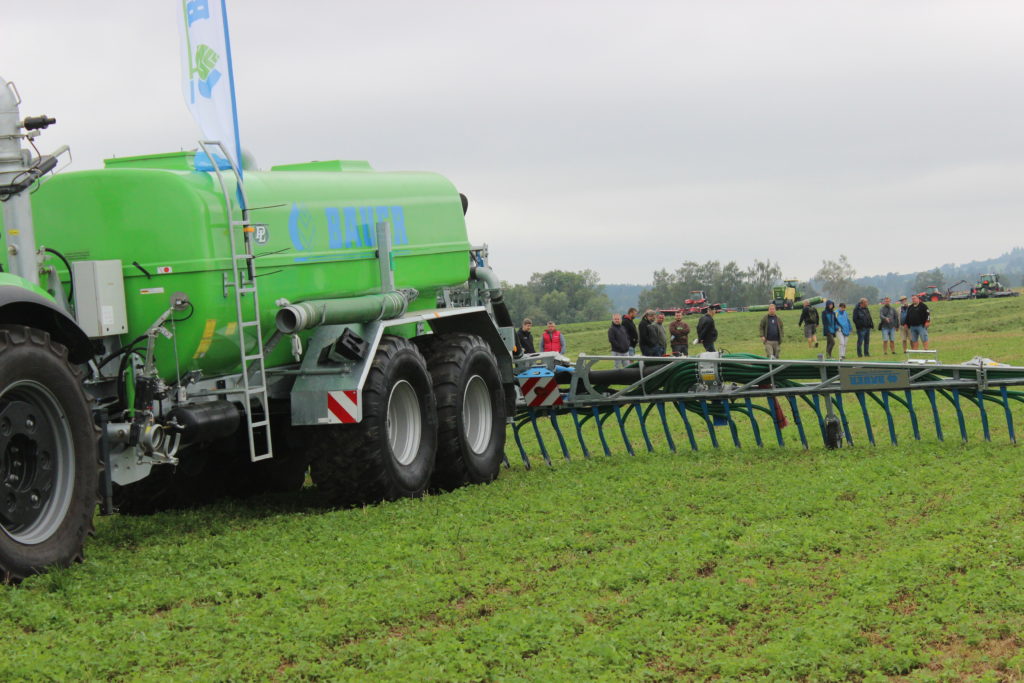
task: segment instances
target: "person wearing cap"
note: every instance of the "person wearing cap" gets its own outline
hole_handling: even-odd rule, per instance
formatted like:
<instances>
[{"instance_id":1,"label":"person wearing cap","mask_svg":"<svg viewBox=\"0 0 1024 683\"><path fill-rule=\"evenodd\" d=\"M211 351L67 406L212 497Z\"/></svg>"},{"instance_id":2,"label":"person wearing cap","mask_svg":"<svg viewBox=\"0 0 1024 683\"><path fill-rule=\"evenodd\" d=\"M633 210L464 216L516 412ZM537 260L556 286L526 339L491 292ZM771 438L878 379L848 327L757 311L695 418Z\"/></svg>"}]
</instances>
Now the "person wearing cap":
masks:
<instances>
[{"instance_id":1,"label":"person wearing cap","mask_svg":"<svg viewBox=\"0 0 1024 683\"><path fill-rule=\"evenodd\" d=\"M902 295L899 299L900 303L899 320L900 337L901 337L903 352L906 353L909 341L909 328L906 323L907 314L909 310L909 306L906 295Z\"/></svg>"},{"instance_id":2,"label":"person wearing cap","mask_svg":"<svg viewBox=\"0 0 1024 683\"><path fill-rule=\"evenodd\" d=\"M718 337L717 329L714 322L714 316L717 311L717 306L707 306L701 309L704 314L697 323L697 342L703 345L706 351L715 351L715 343Z\"/></svg>"},{"instance_id":3,"label":"person wearing cap","mask_svg":"<svg viewBox=\"0 0 1024 683\"><path fill-rule=\"evenodd\" d=\"M878 327L882 336L883 355L886 355L889 349L895 356L895 336L896 328L900 326L899 321L899 313L891 306L891 297L885 297L879 312L880 321Z\"/></svg>"}]
</instances>

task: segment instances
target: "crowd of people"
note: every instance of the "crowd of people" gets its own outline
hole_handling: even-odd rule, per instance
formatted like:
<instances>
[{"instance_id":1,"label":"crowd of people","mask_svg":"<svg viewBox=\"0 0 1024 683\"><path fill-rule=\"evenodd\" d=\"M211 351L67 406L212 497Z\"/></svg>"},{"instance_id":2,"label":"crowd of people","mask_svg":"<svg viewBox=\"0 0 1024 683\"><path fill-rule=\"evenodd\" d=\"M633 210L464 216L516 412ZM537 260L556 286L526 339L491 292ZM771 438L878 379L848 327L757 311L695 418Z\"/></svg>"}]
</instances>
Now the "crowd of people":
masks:
<instances>
[{"instance_id":1,"label":"crowd of people","mask_svg":"<svg viewBox=\"0 0 1024 683\"><path fill-rule=\"evenodd\" d=\"M798 324L809 348L819 348L818 330L820 326L825 342L824 358L833 359L835 350L839 360L845 360L848 339L856 333L856 357L870 357L871 332L877 329L881 334L883 355L896 355L896 338L901 340L903 354L909 349L929 348L928 329L931 323L931 315L927 305L915 294L908 305L906 296L900 296L898 309L889 297L885 297L878 311L879 321L876 326L867 298L861 298L850 314L845 302L826 301L822 312L807 301L803 302ZM718 334L714 319L719 309L718 305L710 305L700 310L702 314L693 330L683 318L682 311L677 311L666 329L664 312L647 309L637 324L638 308L631 308L624 314L614 314L607 335L616 368L625 367L638 352L643 356L689 356L691 331L695 334L695 342L706 351L715 351ZM759 324L760 339L768 358L780 358L784 335L784 326L775 305L771 304ZM541 350L566 354L566 338L553 321L548 321L541 337ZM536 353L532 333L532 321L526 318L516 335L518 349L525 353Z\"/></svg>"}]
</instances>

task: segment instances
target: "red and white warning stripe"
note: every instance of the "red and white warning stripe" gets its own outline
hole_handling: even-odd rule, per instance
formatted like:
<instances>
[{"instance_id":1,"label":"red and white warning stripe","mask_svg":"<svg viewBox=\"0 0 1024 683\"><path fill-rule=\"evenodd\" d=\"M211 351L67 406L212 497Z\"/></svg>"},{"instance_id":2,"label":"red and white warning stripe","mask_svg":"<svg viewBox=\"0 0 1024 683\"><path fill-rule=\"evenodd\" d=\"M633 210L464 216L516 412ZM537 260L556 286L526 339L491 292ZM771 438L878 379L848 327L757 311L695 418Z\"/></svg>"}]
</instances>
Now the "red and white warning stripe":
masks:
<instances>
[{"instance_id":1,"label":"red and white warning stripe","mask_svg":"<svg viewBox=\"0 0 1024 683\"><path fill-rule=\"evenodd\" d=\"M327 406L328 410L327 423L332 424L349 424L361 422L361 407L357 390L346 390L342 391L327 391Z\"/></svg>"},{"instance_id":2,"label":"red and white warning stripe","mask_svg":"<svg viewBox=\"0 0 1024 683\"><path fill-rule=\"evenodd\" d=\"M562 396L558 389L558 384L554 376L542 376L538 377L530 377L522 381L521 388L525 401L529 407L538 407L562 404Z\"/></svg>"}]
</instances>

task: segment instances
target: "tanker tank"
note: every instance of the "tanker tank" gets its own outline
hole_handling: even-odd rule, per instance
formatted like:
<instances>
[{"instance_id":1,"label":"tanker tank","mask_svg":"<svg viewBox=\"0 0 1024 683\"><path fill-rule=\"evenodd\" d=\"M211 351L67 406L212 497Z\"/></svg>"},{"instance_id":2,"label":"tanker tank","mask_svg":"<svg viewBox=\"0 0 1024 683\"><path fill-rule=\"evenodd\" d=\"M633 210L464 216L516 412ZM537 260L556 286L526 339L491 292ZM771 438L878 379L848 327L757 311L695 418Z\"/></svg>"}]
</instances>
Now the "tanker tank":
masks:
<instances>
[{"instance_id":1,"label":"tanker tank","mask_svg":"<svg viewBox=\"0 0 1024 683\"><path fill-rule=\"evenodd\" d=\"M104 169L62 173L46 181L32 197L38 243L60 251L71 261L117 259L122 262L130 339L144 331L167 307L171 293L186 292L194 305L193 313L177 315L174 340L159 338L156 351L160 376L171 380L176 373L198 368L207 376L230 373L240 367L234 292L225 284L232 282L228 217L223 194L214 173L193 170L194 152L108 159ZM254 233L256 262L264 339L273 331L277 299L297 302L358 296L382 290L376 251L375 223L386 220L391 224L395 287L419 292L409 311L434 307L438 288L465 283L470 273L469 248L461 196L447 179L432 173L374 171L366 162L326 161L273 167L269 172L246 171L244 180L251 222L258 225ZM268 368L294 362L288 344L280 344L267 358ZM229 193L235 196L233 175L227 174ZM60 267L61 278L67 282L67 271Z\"/></svg>"}]
</instances>

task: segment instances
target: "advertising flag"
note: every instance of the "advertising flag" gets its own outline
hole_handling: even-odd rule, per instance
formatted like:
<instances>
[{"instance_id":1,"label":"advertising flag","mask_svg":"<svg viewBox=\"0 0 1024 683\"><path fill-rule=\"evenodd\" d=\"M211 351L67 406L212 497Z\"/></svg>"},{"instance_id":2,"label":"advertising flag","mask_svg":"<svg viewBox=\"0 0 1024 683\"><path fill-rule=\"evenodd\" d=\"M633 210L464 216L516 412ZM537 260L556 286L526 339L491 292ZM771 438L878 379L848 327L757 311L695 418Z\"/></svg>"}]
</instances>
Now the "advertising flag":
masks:
<instances>
[{"instance_id":1,"label":"advertising flag","mask_svg":"<svg viewBox=\"0 0 1024 683\"><path fill-rule=\"evenodd\" d=\"M181 15L179 22L182 46L183 68L183 93L188 107L199 126L205 139L220 141L241 172L241 151L226 9L226 0L179 0ZM212 170L212 165L200 151L196 157L196 170ZM230 168L225 159L217 158L219 168Z\"/></svg>"}]
</instances>

